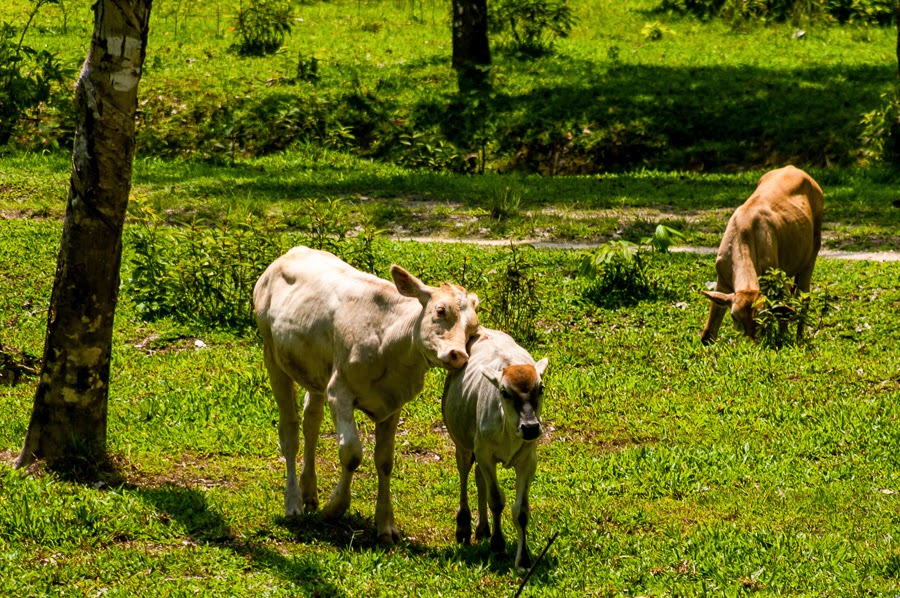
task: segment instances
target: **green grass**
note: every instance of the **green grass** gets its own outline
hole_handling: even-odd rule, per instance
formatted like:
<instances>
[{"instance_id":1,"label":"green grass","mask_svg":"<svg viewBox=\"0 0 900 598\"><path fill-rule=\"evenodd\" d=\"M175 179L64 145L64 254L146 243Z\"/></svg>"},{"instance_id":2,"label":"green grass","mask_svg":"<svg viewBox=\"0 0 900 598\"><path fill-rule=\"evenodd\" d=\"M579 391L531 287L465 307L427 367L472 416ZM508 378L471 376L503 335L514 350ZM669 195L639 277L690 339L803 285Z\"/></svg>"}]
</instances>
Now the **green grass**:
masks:
<instances>
[{"instance_id":1,"label":"green grass","mask_svg":"<svg viewBox=\"0 0 900 598\"><path fill-rule=\"evenodd\" d=\"M310 147L247 161L233 167L154 159L136 160L131 212L144 203L174 223L205 219L216 221L251 214L271 218L273 226L288 224L295 215L309 209L310 200L322 206L335 199L342 199L347 213L342 217L351 229L368 221L386 233L401 237L426 236L457 238L518 238L579 243L605 241L618 234L634 243L647 236L661 223L686 233L685 245L717 247L729 214L750 195L763 171L750 171L740 174L701 174L653 171L573 177L507 176L492 175L481 177L430 173L362 159L339 152ZM853 250L894 249L900 241L900 211L890 204L898 198L895 178L885 171L857 169L811 170L826 194L825 246L832 249ZM70 166L68 157L60 153L45 155L17 152L0 157L0 216L62 219ZM521 216L498 220L490 215L498 188L511 185L522 189Z\"/></svg>"},{"instance_id":2,"label":"green grass","mask_svg":"<svg viewBox=\"0 0 900 598\"><path fill-rule=\"evenodd\" d=\"M858 162L862 116L882 105L881 95L892 90L896 74L895 31L891 28L813 23L732 26L721 22L704 22L658 13L656 0L630 2L572 2L576 25L569 37L558 42L556 51L536 60L522 60L494 45L495 93L487 113L460 113L451 60L449 6L375 2L315 2L296 5L297 22L283 49L265 58L242 58L230 49L238 37L231 27L237 2L162 4L154 7L145 71L142 77L138 153L230 162L312 141L388 162L460 168L460 158L483 149L476 136L487 137L485 167L490 171L577 174L645 168L735 172L794 161L801 167L849 166ZM86 54L92 15L85 7L69 7L65 32L61 10L50 5L39 14L28 43L57 52L74 79ZM20 146L37 149L70 142L72 117L65 85L37 121L24 122L17 138ZM0 3L0 19L20 23L28 4L22 0L6 0ZM317 82L296 81L298 62L314 57L319 61ZM641 33L648 23L659 21L669 31L656 41ZM800 39L792 38L798 27L807 33Z\"/></svg>"},{"instance_id":3,"label":"green grass","mask_svg":"<svg viewBox=\"0 0 900 598\"><path fill-rule=\"evenodd\" d=\"M561 534L530 581L525 595L743 595L755 592L803 595L892 595L900 591L899 538L900 364L894 315L900 302L900 265L821 259L813 290L827 284L840 310L826 316L807 346L766 352L724 327L719 344L705 349L698 341L708 302L695 291L714 275L712 256L674 255L654 257L649 270L671 290L667 298L625 309L599 309L582 300L583 281L577 278L578 251L525 251L537 274L542 305L534 356L548 356L546 425L532 497L532 547L536 552L555 531ZM430 373L422 396L406 407L398 441L394 483L395 514L407 540L389 551L373 546L376 481L371 462L373 424L358 417L368 455L354 483L354 500L347 518L329 524L313 514L292 522L282 518L283 465L279 460L275 413L256 336L201 329L168 321L141 322L126 290L117 316L109 424L110 449L118 466L117 476L101 487L64 482L49 474L18 472L0 464L0 592L13 595L57 593L175 595L195 592L234 595L512 595L519 581L508 560L493 558L485 545L462 549L453 542L457 480L451 442L440 424L441 373ZM60 223L15 219L0 224L0 295L3 301L1 342L39 354ZM380 242L378 269L383 275L392 260L433 281L458 278L465 256L470 288L485 295L491 279L472 274L499 268L508 258L507 249ZM23 440L34 390L32 381L0 390L0 445L10 460ZM327 420L319 449L321 493L329 493L337 479L336 440ZM509 495L513 475L505 470L501 477Z\"/></svg>"}]
</instances>

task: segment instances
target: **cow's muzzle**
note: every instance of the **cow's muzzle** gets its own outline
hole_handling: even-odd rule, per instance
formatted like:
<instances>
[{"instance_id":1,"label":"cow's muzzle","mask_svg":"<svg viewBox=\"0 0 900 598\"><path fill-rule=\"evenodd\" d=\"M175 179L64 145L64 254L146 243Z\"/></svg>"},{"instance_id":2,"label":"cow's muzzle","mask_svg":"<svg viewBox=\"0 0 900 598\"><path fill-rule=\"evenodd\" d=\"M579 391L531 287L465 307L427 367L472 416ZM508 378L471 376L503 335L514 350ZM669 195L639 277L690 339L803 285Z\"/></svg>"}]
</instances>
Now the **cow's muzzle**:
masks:
<instances>
[{"instance_id":1,"label":"cow's muzzle","mask_svg":"<svg viewBox=\"0 0 900 598\"><path fill-rule=\"evenodd\" d=\"M439 355L439 359L444 367L450 370L456 370L461 368L468 362L468 356L466 352L454 349L452 349L441 355Z\"/></svg>"},{"instance_id":2,"label":"cow's muzzle","mask_svg":"<svg viewBox=\"0 0 900 598\"><path fill-rule=\"evenodd\" d=\"M534 420L532 421L521 422L518 427L518 433L521 438L526 441L531 441L540 437L542 433L542 427L539 421Z\"/></svg>"}]
</instances>

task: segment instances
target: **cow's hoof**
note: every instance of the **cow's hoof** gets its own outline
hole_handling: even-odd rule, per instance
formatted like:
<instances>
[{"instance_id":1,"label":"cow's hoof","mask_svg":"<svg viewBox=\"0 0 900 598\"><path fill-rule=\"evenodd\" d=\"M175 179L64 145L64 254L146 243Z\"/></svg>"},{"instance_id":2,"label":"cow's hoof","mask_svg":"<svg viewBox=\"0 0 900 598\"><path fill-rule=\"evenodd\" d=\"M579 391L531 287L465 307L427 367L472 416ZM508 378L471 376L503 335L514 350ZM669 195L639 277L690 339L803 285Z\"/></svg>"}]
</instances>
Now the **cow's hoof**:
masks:
<instances>
[{"instance_id":1,"label":"cow's hoof","mask_svg":"<svg viewBox=\"0 0 900 598\"><path fill-rule=\"evenodd\" d=\"M392 546L398 542L399 542L401 537L399 531L396 527L392 526L384 531L379 532L378 537L378 543L383 546L387 547Z\"/></svg>"},{"instance_id":2,"label":"cow's hoof","mask_svg":"<svg viewBox=\"0 0 900 598\"><path fill-rule=\"evenodd\" d=\"M463 532L464 531L456 531L456 540L458 544L467 545L471 545L471 530Z\"/></svg>"},{"instance_id":3,"label":"cow's hoof","mask_svg":"<svg viewBox=\"0 0 900 598\"><path fill-rule=\"evenodd\" d=\"M303 512L308 514L316 512L318 510L319 506L318 500L310 500L304 502L303 507Z\"/></svg>"},{"instance_id":4,"label":"cow's hoof","mask_svg":"<svg viewBox=\"0 0 900 598\"><path fill-rule=\"evenodd\" d=\"M325 506L322 510L322 515L327 519L332 520L340 518L345 513L349 506L349 500L335 500L333 497Z\"/></svg>"},{"instance_id":5,"label":"cow's hoof","mask_svg":"<svg viewBox=\"0 0 900 598\"><path fill-rule=\"evenodd\" d=\"M489 525L486 524L482 525L477 525L475 534L476 540L481 541L491 536L490 529Z\"/></svg>"},{"instance_id":6,"label":"cow's hoof","mask_svg":"<svg viewBox=\"0 0 900 598\"><path fill-rule=\"evenodd\" d=\"M496 554L505 554L506 550L506 545L505 538L500 534L495 534L491 536L490 545L491 551Z\"/></svg>"}]
</instances>

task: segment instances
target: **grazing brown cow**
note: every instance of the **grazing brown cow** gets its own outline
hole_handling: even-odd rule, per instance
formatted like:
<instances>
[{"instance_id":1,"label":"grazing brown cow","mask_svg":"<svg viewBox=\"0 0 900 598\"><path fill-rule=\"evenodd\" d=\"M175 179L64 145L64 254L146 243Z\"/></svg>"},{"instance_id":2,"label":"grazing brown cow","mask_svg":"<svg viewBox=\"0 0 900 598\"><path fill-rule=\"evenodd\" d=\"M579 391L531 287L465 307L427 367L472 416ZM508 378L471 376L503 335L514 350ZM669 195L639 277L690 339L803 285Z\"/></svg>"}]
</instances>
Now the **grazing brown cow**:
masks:
<instances>
[{"instance_id":1,"label":"grazing brown cow","mask_svg":"<svg viewBox=\"0 0 900 598\"><path fill-rule=\"evenodd\" d=\"M315 468L315 451L327 399L338 439L341 477L322 513L328 518L339 518L349 506L351 477L363 458L353 411L358 408L376 422L374 458L379 479L375 518L379 542L390 545L399 539L391 504L390 485L396 429L402 406L420 393L429 367L460 368L469 360L465 344L478 328L477 297L458 286L445 283L438 288L428 286L399 266L391 266L392 283L357 270L329 253L298 246L272 263L259 279L254 290L255 315L264 343L264 358L279 411L279 436L286 463L285 513L288 517L319 507ZM304 441L303 464L299 486L295 474L299 427L295 382L306 389L302 420Z\"/></svg>"},{"instance_id":2,"label":"grazing brown cow","mask_svg":"<svg viewBox=\"0 0 900 598\"><path fill-rule=\"evenodd\" d=\"M548 364L546 357L537 362L506 333L481 327L469 343L469 361L464 368L449 373L446 379L442 404L444 422L456 446L456 460L460 478L460 503L457 519L456 539L461 543L469 543L471 532L471 514L468 502L468 476L475 461L479 519L476 531L476 539L490 538L491 549L499 554L505 552L505 539L501 529L501 516L504 505L504 496L497 479L497 463L516 469L516 499L511 510L518 540L515 566L521 573L532 567L526 540L526 532L530 513L528 494L537 465L536 442L543 432L540 417L543 390L541 378ZM493 516L493 535L490 528L487 511L488 504Z\"/></svg>"},{"instance_id":3,"label":"grazing brown cow","mask_svg":"<svg viewBox=\"0 0 900 598\"><path fill-rule=\"evenodd\" d=\"M718 250L716 261L717 282L715 291L702 291L712 302L709 317L701 338L704 345L714 342L724 315L729 308L734 322L749 338L755 338L754 305L760 297L758 277L770 269L778 268L794 279L796 289L808 293L817 255L821 245L821 230L823 215L823 192L817 183L805 172L791 165L769 172L762 176L755 192L734 213L730 219ZM803 335L802 322L798 327L798 340Z\"/></svg>"}]
</instances>

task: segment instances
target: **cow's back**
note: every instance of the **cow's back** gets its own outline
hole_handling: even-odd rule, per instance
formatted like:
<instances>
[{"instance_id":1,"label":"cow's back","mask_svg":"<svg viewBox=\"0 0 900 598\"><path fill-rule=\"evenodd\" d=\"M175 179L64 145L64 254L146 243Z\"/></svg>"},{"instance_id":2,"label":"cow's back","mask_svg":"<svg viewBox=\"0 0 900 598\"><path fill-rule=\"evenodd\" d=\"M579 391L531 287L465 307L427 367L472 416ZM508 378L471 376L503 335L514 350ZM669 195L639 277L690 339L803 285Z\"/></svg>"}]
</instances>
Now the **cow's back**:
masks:
<instances>
[{"instance_id":1,"label":"cow's back","mask_svg":"<svg viewBox=\"0 0 900 598\"><path fill-rule=\"evenodd\" d=\"M377 333L391 321L387 314L409 300L399 295L392 284L372 275L358 271L330 253L297 246L273 262L259 279L254 290L254 310L267 350L271 351L281 367L307 388L323 391L327 384L336 360L347 361L351 356L344 354L362 338Z\"/></svg>"},{"instance_id":2,"label":"cow's back","mask_svg":"<svg viewBox=\"0 0 900 598\"><path fill-rule=\"evenodd\" d=\"M752 260L758 273L770 268L780 268L790 275L794 275L810 266L815 260L821 245L821 229L823 217L824 198L821 187L806 173L792 165L763 174L756 190L734 213L730 219L721 243L717 260L717 270L722 274L723 269L731 269L743 259Z\"/></svg>"}]
</instances>

